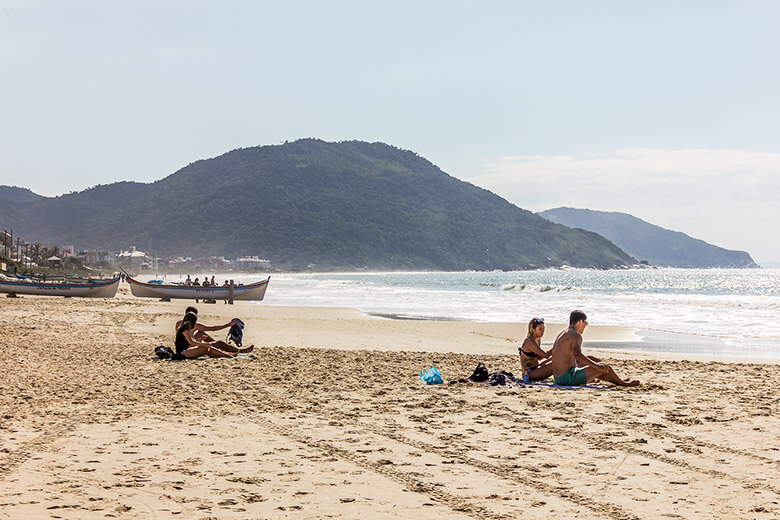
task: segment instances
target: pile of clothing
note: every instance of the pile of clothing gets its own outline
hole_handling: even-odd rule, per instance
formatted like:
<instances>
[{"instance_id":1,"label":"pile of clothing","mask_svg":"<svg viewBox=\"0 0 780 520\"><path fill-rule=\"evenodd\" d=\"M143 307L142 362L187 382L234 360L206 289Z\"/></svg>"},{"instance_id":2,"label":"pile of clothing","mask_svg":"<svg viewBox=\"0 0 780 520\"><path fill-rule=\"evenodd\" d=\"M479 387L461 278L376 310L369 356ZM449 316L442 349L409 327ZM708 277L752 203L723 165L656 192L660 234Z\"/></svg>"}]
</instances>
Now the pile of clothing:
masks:
<instances>
[{"instance_id":1,"label":"pile of clothing","mask_svg":"<svg viewBox=\"0 0 780 520\"><path fill-rule=\"evenodd\" d=\"M493 386L524 387L526 386L522 379L515 377L511 372L501 371L490 373L485 365L480 362L470 377L449 381L449 384L466 383L478 383Z\"/></svg>"}]
</instances>

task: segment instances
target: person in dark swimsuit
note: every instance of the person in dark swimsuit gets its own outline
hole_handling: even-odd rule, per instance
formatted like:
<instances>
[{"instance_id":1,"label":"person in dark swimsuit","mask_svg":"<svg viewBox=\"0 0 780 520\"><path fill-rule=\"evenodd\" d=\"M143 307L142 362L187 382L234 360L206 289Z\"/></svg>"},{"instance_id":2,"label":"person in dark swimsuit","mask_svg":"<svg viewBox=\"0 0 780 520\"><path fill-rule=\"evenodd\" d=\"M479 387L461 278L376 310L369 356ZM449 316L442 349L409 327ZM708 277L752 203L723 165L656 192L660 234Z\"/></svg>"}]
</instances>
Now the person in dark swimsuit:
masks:
<instances>
[{"instance_id":1,"label":"person in dark swimsuit","mask_svg":"<svg viewBox=\"0 0 780 520\"><path fill-rule=\"evenodd\" d=\"M193 359L204 355L217 358L222 357L235 357L238 352L227 352L218 347L225 342L218 342L211 343L194 340L194 336L195 326L197 322L197 315L193 313L187 313L182 321L180 326L177 330L174 343L176 355L180 359Z\"/></svg>"},{"instance_id":2,"label":"person in dark swimsuit","mask_svg":"<svg viewBox=\"0 0 780 520\"><path fill-rule=\"evenodd\" d=\"M210 343L212 346L229 353L250 353L254 348L253 344L247 347L241 348L231 345L225 342L216 340L209 335L206 331L215 331L229 328L235 324L235 319L226 324L218 326L207 326L199 322L195 324L191 332L192 338L197 342ZM198 316L198 311L196 307L190 306L185 309L185 314L192 313ZM175 330L179 330L184 320L179 320L175 325Z\"/></svg>"},{"instance_id":3,"label":"person in dark swimsuit","mask_svg":"<svg viewBox=\"0 0 780 520\"><path fill-rule=\"evenodd\" d=\"M528 335L519 349L521 364L521 368L528 373L529 380L534 381L542 381L553 375L551 360L551 351L544 351L541 347L541 340L545 330L544 319L540 318L534 318L529 322L528 331Z\"/></svg>"}]
</instances>

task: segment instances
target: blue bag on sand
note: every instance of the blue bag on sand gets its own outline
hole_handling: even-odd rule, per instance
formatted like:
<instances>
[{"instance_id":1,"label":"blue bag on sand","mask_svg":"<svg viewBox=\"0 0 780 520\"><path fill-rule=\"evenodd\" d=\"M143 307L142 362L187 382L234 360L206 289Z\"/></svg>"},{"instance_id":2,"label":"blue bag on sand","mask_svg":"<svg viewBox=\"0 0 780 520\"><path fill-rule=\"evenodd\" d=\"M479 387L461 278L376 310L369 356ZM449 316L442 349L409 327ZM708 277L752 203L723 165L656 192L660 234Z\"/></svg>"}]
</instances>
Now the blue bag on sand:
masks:
<instances>
[{"instance_id":1,"label":"blue bag on sand","mask_svg":"<svg viewBox=\"0 0 780 520\"><path fill-rule=\"evenodd\" d=\"M428 385L434 385L443 383L443 379L441 374L438 369L432 366L428 369L423 369L420 374L420 378Z\"/></svg>"}]
</instances>

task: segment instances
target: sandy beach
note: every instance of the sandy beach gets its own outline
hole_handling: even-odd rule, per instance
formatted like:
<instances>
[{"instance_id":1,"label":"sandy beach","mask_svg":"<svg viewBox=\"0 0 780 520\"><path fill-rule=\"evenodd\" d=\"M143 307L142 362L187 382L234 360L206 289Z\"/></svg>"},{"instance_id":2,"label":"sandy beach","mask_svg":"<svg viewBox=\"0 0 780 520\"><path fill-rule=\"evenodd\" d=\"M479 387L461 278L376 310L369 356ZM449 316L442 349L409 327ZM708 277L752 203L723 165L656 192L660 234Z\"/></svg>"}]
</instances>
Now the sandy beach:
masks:
<instances>
[{"instance_id":1,"label":"sandy beach","mask_svg":"<svg viewBox=\"0 0 780 520\"><path fill-rule=\"evenodd\" d=\"M526 331L522 324L397 320L368 316L355 309L275 307L249 303L198 305L203 324L222 324L237 316L247 323L245 342L256 344L256 358L170 362L151 359L154 346L173 343L173 324L191 302L132 298L124 284L115 299L70 299L28 296L0 299L0 518L240 519L531 518L632 519L642 518L731 519L780 518L780 365L775 363L731 362L604 350L597 351L622 376L643 382L639 389L508 388L468 384L423 385L419 370L435 364L448 380L469 376L479 361L492 370L520 371L516 350ZM593 326L585 332L585 343L636 341L636 330ZM555 338L556 326L549 325L545 340Z\"/></svg>"}]
</instances>

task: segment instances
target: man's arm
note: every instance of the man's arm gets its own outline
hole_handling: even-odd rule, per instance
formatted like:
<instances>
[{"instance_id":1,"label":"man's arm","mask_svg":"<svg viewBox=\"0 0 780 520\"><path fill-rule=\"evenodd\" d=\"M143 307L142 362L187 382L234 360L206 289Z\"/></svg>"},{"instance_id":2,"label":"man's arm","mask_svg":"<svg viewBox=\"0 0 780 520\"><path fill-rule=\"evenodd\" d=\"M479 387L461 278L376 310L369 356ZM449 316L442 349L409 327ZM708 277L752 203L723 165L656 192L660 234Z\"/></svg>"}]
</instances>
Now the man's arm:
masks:
<instances>
[{"instance_id":1,"label":"man's arm","mask_svg":"<svg viewBox=\"0 0 780 520\"><path fill-rule=\"evenodd\" d=\"M581 350L582 342L582 336L578 335L579 336L573 340L573 351L574 357L579 366L593 365L593 361L582 353L582 348Z\"/></svg>"},{"instance_id":2,"label":"man's arm","mask_svg":"<svg viewBox=\"0 0 780 520\"><path fill-rule=\"evenodd\" d=\"M589 360L589 365L595 365L599 366L603 365L603 362L599 359L589 355L585 355L583 356Z\"/></svg>"},{"instance_id":3,"label":"man's arm","mask_svg":"<svg viewBox=\"0 0 780 520\"><path fill-rule=\"evenodd\" d=\"M206 332L207 331L213 331L225 329L230 327L235 324L235 320L233 320L225 325L217 326L206 326L199 323L194 327L198 330Z\"/></svg>"}]
</instances>

